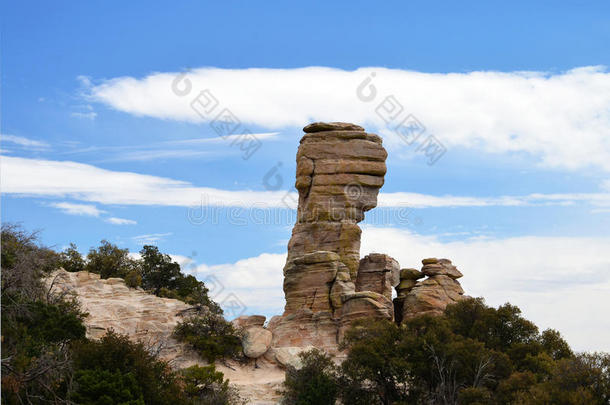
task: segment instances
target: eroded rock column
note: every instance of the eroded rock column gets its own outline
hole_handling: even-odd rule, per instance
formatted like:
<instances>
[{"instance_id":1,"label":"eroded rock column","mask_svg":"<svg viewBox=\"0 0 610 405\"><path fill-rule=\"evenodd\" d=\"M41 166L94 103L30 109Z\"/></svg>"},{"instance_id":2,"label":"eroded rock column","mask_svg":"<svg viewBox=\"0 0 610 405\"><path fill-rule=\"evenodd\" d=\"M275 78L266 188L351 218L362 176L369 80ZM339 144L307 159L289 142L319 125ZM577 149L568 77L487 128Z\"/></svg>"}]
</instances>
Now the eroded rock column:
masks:
<instances>
[{"instance_id":1,"label":"eroded rock column","mask_svg":"<svg viewBox=\"0 0 610 405\"><path fill-rule=\"evenodd\" d=\"M354 289L360 261L360 239L361 231L357 223L364 219L364 213L376 206L378 193L383 183L386 170L385 160L387 156L380 137L365 132L363 128L353 124L341 123L315 123L304 127L304 135L297 153L296 187L299 193L297 220L288 245L288 257L284 272L284 290L286 297L286 313L301 309L336 311L341 305L341 300L337 295ZM335 281L339 283L334 289L334 300L330 299ZM320 306L320 300L329 304Z\"/></svg>"},{"instance_id":2,"label":"eroded rock column","mask_svg":"<svg viewBox=\"0 0 610 405\"><path fill-rule=\"evenodd\" d=\"M356 284L360 262L360 240L361 232L358 223L364 219L364 213L377 205L377 195L384 182L386 152L378 135L366 133L361 126L345 123L315 123L305 127L297 154L296 187L299 193L297 218L288 247L288 256L284 271L285 312L280 321L273 325L274 346L301 346L336 347L344 304L349 301L348 297L375 302L379 298L372 292L373 297L356 295ZM364 312L365 301L356 312Z\"/></svg>"}]
</instances>

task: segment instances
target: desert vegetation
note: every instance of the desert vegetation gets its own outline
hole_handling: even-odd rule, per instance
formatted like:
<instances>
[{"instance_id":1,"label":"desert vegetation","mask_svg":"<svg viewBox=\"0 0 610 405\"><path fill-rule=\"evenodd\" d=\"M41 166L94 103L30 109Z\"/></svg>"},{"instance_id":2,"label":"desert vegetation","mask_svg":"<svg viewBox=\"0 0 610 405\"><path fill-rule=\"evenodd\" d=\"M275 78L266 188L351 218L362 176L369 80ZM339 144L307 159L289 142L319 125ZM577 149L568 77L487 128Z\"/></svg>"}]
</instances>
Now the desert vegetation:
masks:
<instances>
[{"instance_id":1,"label":"desert vegetation","mask_svg":"<svg viewBox=\"0 0 610 405\"><path fill-rule=\"evenodd\" d=\"M2 315L2 404L86 404L97 405L120 404L241 404L241 399L222 374L216 370L213 363L205 367L196 366L177 372L158 357L153 349L110 331L99 340L86 339L84 320L87 314L82 311L75 297L51 289L48 282L50 274L60 266L69 271L89 270L98 273L103 277L124 277L129 284L129 277L136 272L143 285L153 293L170 295L206 309L201 312L214 317L219 328L227 325L217 304L208 298L206 286L191 276L183 276L179 266L152 246L145 246L141 251L142 259L132 259L127 252L104 240L98 249L91 249L85 260L73 245L60 253L40 244L36 233L28 232L16 225L4 224L1 231L2 253L1 303ZM220 338L217 333L209 339L216 341ZM215 351L214 359L221 356ZM204 333L212 333L209 328Z\"/></svg>"},{"instance_id":2,"label":"desert vegetation","mask_svg":"<svg viewBox=\"0 0 610 405\"><path fill-rule=\"evenodd\" d=\"M343 344L348 353L347 358L340 366L336 365L324 354L317 351L301 353L303 368L297 370L293 368L287 371L285 403L299 405L325 403L333 404L336 398L347 404L441 404L445 405L522 404L527 405L558 404L565 405L610 403L610 355L603 353L575 353L557 331L550 329L540 332L536 325L524 318L518 308L509 304L494 308L487 306L482 299L466 299L448 307L442 316L423 315L406 321L401 325L383 320L357 322L347 333ZM327 399L322 401L315 396L322 391Z\"/></svg>"}]
</instances>

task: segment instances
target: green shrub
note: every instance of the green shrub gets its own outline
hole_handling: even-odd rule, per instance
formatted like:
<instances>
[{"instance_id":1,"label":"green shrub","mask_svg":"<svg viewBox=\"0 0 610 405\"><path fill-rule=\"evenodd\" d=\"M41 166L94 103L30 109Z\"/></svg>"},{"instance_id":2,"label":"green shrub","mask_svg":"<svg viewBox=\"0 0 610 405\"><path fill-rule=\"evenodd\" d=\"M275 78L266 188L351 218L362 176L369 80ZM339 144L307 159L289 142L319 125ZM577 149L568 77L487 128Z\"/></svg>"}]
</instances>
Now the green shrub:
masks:
<instances>
[{"instance_id":1,"label":"green shrub","mask_svg":"<svg viewBox=\"0 0 610 405\"><path fill-rule=\"evenodd\" d=\"M142 282L142 278L139 271L137 270L131 270L125 277L125 284L130 288L136 288L141 286Z\"/></svg>"},{"instance_id":2,"label":"green shrub","mask_svg":"<svg viewBox=\"0 0 610 405\"><path fill-rule=\"evenodd\" d=\"M1 276L2 372L2 404L37 403L65 398L66 392L65 382L70 376L69 345L72 340L84 339L85 329L82 321L85 314L81 313L76 301L55 293L49 292L41 279L58 266L59 256L45 247L40 245L37 239L37 234L28 232L15 225L3 224L1 232L1 255L2 267Z\"/></svg>"},{"instance_id":3,"label":"green shrub","mask_svg":"<svg viewBox=\"0 0 610 405\"><path fill-rule=\"evenodd\" d=\"M234 405L244 403L237 390L229 385L229 381L224 379L224 375L220 372L216 371L215 366L211 365L202 367L196 365L181 371L182 378L184 385L184 390L188 399L199 405Z\"/></svg>"},{"instance_id":4,"label":"green shrub","mask_svg":"<svg viewBox=\"0 0 610 405\"><path fill-rule=\"evenodd\" d=\"M205 359L211 363L218 359L229 358L238 358L241 354L241 340L237 332L231 323L226 321L222 316L205 309L199 315L192 316L177 324L174 334L177 339L188 344L200 354Z\"/></svg>"},{"instance_id":5,"label":"green shrub","mask_svg":"<svg viewBox=\"0 0 610 405\"><path fill-rule=\"evenodd\" d=\"M74 243L70 243L69 247L64 250L60 255L61 259L60 264L66 271L71 272L76 272L81 271L85 269L85 262L82 256Z\"/></svg>"},{"instance_id":6,"label":"green shrub","mask_svg":"<svg viewBox=\"0 0 610 405\"><path fill-rule=\"evenodd\" d=\"M484 405L493 404L492 399L492 394L488 389L484 388L467 387L460 390L458 396L458 405Z\"/></svg>"},{"instance_id":7,"label":"green shrub","mask_svg":"<svg viewBox=\"0 0 610 405\"><path fill-rule=\"evenodd\" d=\"M142 287L153 292L157 296L182 300L187 303L193 305L205 306L214 313L221 315L222 311L218 304L211 300L208 295L208 290L203 282L199 281L192 275L185 275L181 272L180 265L172 260L169 255L161 253L156 246L145 245L140 252L141 258L140 262L142 279Z\"/></svg>"},{"instance_id":8,"label":"green shrub","mask_svg":"<svg viewBox=\"0 0 610 405\"><path fill-rule=\"evenodd\" d=\"M87 405L105 405L109 404L126 405L145 405L144 399L141 388L133 374L128 372L124 373L119 370L110 371L106 369L96 368L94 369L80 370L75 373L74 382L77 391L72 393L71 400L78 404Z\"/></svg>"},{"instance_id":9,"label":"green shrub","mask_svg":"<svg viewBox=\"0 0 610 405\"><path fill-rule=\"evenodd\" d=\"M128 249L121 249L105 240L102 240L98 249L91 248L87 256L86 270L100 275L101 279L105 279L113 277L124 278L128 273L137 268L137 262L130 258Z\"/></svg>"},{"instance_id":10,"label":"green shrub","mask_svg":"<svg viewBox=\"0 0 610 405\"><path fill-rule=\"evenodd\" d=\"M98 341L88 341L75 344L73 352L75 373L83 376L79 384L75 388L72 397L87 396L99 389L98 381L90 376L108 377L110 372L121 377L121 384L130 387L128 397L132 400L138 400L142 395L145 405L165 405L185 403L185 398L182 392L177 375L173 372L167 363L161 361L148 351L142 343L131 342L127 337L110 331ZM135 381L135 385L130 385L132 377Z\"/></svg>"},{"instance_id":11,"label":"green shrub","mask_svg":"<svg viewBox=\"0 0 610 405\"><path fill-rule=\"evenodd\" d=\"M299 370L289 366L286 372L285 388L284 395L284 403L288 405L334 405L338 395L339 388L338 383L337 368L333 362L331 357L316 348L299 355L302 362L302 366Z\"/></svg>"}]
</instances>

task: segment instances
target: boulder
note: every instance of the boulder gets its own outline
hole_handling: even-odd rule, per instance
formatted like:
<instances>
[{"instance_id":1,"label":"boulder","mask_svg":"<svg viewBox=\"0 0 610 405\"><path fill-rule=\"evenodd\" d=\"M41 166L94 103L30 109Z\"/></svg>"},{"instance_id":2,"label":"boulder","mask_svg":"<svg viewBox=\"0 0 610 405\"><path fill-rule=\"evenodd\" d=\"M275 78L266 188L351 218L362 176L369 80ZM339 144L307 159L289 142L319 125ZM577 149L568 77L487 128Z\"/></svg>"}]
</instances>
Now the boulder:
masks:
<instances>
[{"instance_id":1,"label":"boulder","mask_svg":"<svg viewBox=\"0 0 610 405\"><path fill-rule=\"evenodd\" d=\"M398 295L399 301L395 300L394 302L396 309L400 306L400 315L395 315L398 320L407 319L424 314L441 315L445 309L447 305L454 303L464 298L464 292L460 284L455 278L461 277L461 273L446 259L423 259L423 264L422 273L430 277L418 282L408 290L399 290Z\"/></svg>"},{"instance_id":2,"label":"boulder","mask_svg":"<svg viewBox=\"0 0 610 405\"><path fill-rule=\"evenodd\" d=\"M441 259L437 262L444 267L446 271L445 274L449 277L455 280L460 278L464 276L463 275L457 268L457 267L452 264L451 260L447 259Z\"/></svg>"},{"instance_id":3,"label":"boulder","mask_svg":"<svg viewBox=\"0 0 610 405\"><path fill-rule=\"evenodd\" d=\"M231 322L236 329L245 329L254 326L263 327L264 323L265 323L266 317L262 315L242 315L235 319L231 321Z\"/></svg>"},{"instance_id":4,"label":"boulder","mask_svg":"<svg viewBox=\"0 0 610 405\"><path fill-rule=\"evenodd\" d=\"M356 291L372 291L384 295L391 300L392 298L392 287L397 285L400 280L400 268L398 262L389 256L384 254L372 253L360 260L356 282Z\"/></svg>"},{"instance_id":5,"label":"boulder","mask_svg":"<svg viewBox=\"0 0 610 405\"><path fill-rule=\"evenodd\" d=\"M304 346L302 347L284 347L276 348L272 349L275 361L284 367L293 367L299 369L303 366L299 355L303 352L308 351L314 348L314 346Z\"/></svg>"},{"instance_id":6,"label":"boulder","mask_svg":"<svg viewBox=\"0 0 610 405\"><path fill-rule=\"evenodd\" d=\"M259 326L251 326L244 331L242 338L242 346L245 356L252 358L257 358L266 353L272 343L272 334L270 331Z\"/></svg>"},{"instance_id":7,"label":"boulder","mask_svg":"<svg viewBox=\"0 0 610 405\"><path fill-rule=\"evenodd\" d=\"M405 268L400 270L400 279L402 280L406 279L417 280L425 277L425 275L420 271L416 269L410 268Z\"/></svg>"}]
</instances>

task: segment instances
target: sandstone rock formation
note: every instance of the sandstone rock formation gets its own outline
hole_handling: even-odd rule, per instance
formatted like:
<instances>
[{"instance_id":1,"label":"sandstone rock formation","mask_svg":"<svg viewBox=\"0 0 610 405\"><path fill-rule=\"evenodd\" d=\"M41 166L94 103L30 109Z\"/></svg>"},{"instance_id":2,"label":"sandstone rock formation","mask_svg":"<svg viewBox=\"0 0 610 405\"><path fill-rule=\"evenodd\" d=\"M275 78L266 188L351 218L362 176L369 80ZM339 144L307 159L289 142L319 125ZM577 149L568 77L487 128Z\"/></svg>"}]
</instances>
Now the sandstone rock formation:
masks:
<instances>
[{"instance_id":1,"label":"sandstone rock formation","mask_svg":"<svg viewBox=\"0 0 610 405\"><path fill-rule=\"evenodd\" d=\"M429 258L422 260L423 268L418 275L414 269L405 269L404 275L397 289L398 297L394 300L397 317L401 320L424 314L431 314L435 315L442 314L447 305L462 300L464 292L457 279L463 276L448 259ZM420 274L428 276L425 280L413 284L415 277Z\"/></svg>"},{"instance_id":2,"label":"sandstone rock formation","mask_svg":"<svg viewBox=\"0 0 610 405\"><path fill-rule=\"evenodd\" d=\"M296 187L299 193L297 218L288 247L288 256L284 271L285 310L282 318L269 327L273 333L273 347L300 347L311 345L335 352L341 332L350 321L366 316L376 316L392 319L391 287L398 282L398 265L385 255L372 256L360 262L360 229L357 224L364 219L364 213L376 206L378 192L384 181L386 152L379 136L367 133L359 126L347 123L315 123L307 126L297 154ZM364 275L359 276L361 267ZM369 291L365 294L356 291Z\"/></svg>"},{"instance_id":3,"label":"sandstone rock formation","mask_svg":"<svg viewBox=\"0 0 610 405\"><path fill-rule=\"evenodd\" d=\"M384 254L372 253L363 258L360 262L357 275L356 286L357 291L371 291L376 292L385 296L390 300L392 299L392 287L397 285L400 280L400 266L396 260Z\"/></svg>"},{"instance_id":4,"label":"sandstone rock formation","mask_svg":"<svg viewBox=\"0 0 610 405\"><path fill-rule=\"evenodd\" d=\"M83 271L74 273L58 270L47 279L48 286L52 284L54 290L75 294L83 310L89 314L85 319L88 337L94 339L101 337L110 329L128 336L134 341L141 341L148 347L158 352L160 357L169 362L172 367L183 368L196 364L205 365L204 361L184 345L171 338L173 328L182 317L191 313L190 306L178 300L158 297L137 289L129 289L121 278L100 279L100 275ZM279 403L280 397L278 392L282 387L285 372L275 364L260 358L256 364L243 364L231 362L226 366L220 363L216 364L217 369L222 372L239 391L242 396L248 399L248 404L267 405ZM265 321L265 316L241 317L234 322L237 327L249 329L261 329ZM255 333L252 340L260 353L260 337ZM298 359L291 359L290 355L280 356L284 361L292 362L298 366ZM270 340L270 332L263 328L263 339Z\"/></svg>"},{"instance_id":5,"label":"sandstone rock formation","mask_svg":"<svg viewBox=\"0 0 610 405\"><path fill-rule=\"evenodd\" d=\"M259 326L252 326L245 330L242 337L242 344L244 355L250 358L258 358L265 354L271 345L272 337L272 333L268 330Z\"/></svg>"},{"instance_id":6,"label":"sandstone rock formation","mask_svg":"<svg viewBox=\"0 0 610 405\"><path fill-rule=\"evenodd\" d=\"M62 269L57 271L48 279L48 283L52 283L55 290L76 294L81 305L83 311L89 314L86 319L87 337L95 339L99 338L111 329L118 333L130 336L133 340L145 342L148 346L156 346L159 350L160 356L178 367L197 360L197 356L171 336L174 328L181 318L190 312L192 307L179 300L158 297L147 293L140 289L131 289L126 286L123 279L117 278L100 279L98 274L83 271L72 273Z\"/></svg>"}]
</instances>

